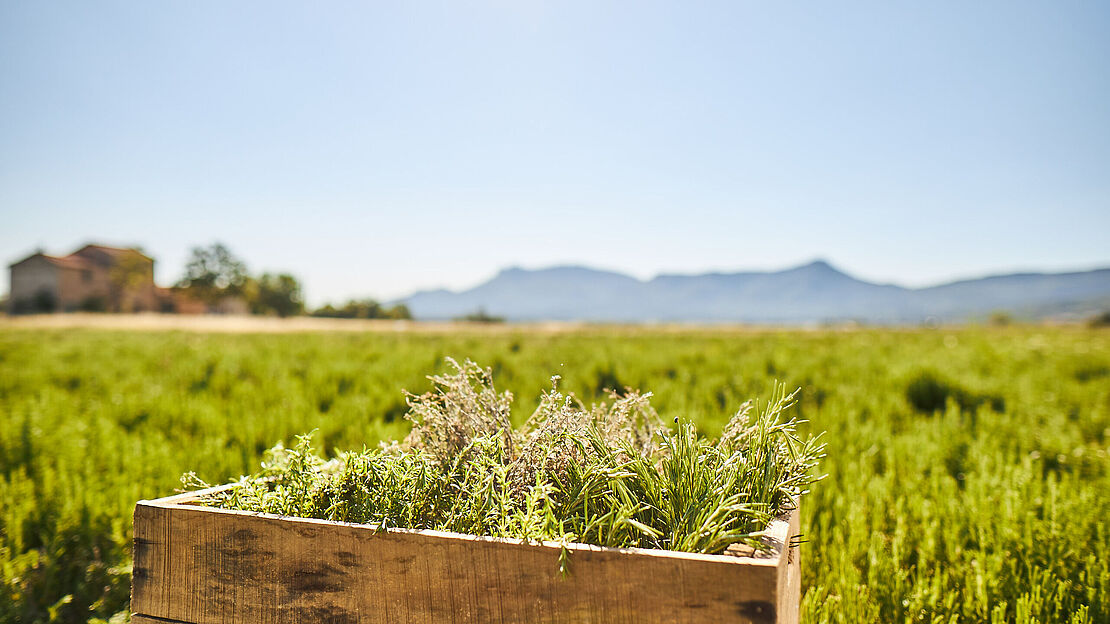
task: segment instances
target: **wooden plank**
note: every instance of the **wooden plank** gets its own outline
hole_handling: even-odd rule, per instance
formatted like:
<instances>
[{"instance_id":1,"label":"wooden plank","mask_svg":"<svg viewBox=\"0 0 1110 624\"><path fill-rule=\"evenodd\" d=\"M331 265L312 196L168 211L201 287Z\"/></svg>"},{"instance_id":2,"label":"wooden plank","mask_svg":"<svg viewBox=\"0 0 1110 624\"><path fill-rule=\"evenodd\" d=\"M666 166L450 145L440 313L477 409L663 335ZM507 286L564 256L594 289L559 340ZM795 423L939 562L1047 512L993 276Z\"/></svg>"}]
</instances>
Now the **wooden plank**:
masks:
<instances>
[{"instance_id":1,"label":"wooden plank","mask_svg":"<svg viewBox=\"0 0 1110 624\"><path fill-rule=\"evenodd\" d=\"M797 533L797 512L768 528L778 550L771 557L737 557L573 545L570 576L558 577L559 546L549 543L534 544L432 531L378 530L371 526L282 517L186 505L187 498L174 497L172 501L143 501L136 507L132 607L140 624L210 624L236 622L264 624L303 622L351 623L446 623L509 622L625 624L737 622L742 623L797 622L799 592L797 552L783 552L782 545Z\"/></svg>"},{"instance_id":2,"label":"wooden plank","mask_svg":"<svg viewBox=\"0 0 1110 624\"><path fill-rule=\"evenodd\" d=\"M238 483L230 483L210 487L205 489L184 492L158 499L154 501L140 501L139 504L143 504L147 503L163 505L170 504L187 504L192 503L206 496L238 487Z\"/></svg>"},{"instance_id":3,"label":"wooden plank","mask_svg":"<svg viewBox=\"0 0 1110 624\"><path fill-rule=\"evenodd\" d=\"M781 525L786 527L784 548L779 551L782 559L779 563L779 572L777 598L777 611L778 615L777 624L799 624L800 618L801 578L801 571L800 550L796 540L800 534L800 510L796 509L789 515L789 520Z\"/></svg>"}]
</instances>

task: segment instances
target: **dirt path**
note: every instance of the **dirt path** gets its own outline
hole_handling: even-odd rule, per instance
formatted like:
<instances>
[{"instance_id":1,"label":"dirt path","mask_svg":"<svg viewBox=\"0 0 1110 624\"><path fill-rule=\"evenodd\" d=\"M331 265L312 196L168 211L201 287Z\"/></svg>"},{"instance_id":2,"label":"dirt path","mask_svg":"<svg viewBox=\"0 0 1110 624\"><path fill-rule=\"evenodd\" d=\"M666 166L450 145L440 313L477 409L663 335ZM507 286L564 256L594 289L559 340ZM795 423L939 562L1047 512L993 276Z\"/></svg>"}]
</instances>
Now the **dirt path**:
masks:
<instances>
[{"instance_id":1,"label":"dirt path","mask_svg":"<svg viewBox=\"0 0 1110 624\"><path fill-rule=\"evenodd\" d=\"M249 316L185 315L159 314L99 314L73 313L23 316L0 316L0 329L60 329L81 328L111 330L210 332L221 333L289 333L302 332L463 333L504 333L510 332L568 333L599 326L589 324L570 322L511 323L486 324L450 322L315 318L311 317L281 318Z\"/></svg>"},{"instance_id":2,"label":"dirt path","mask_svg":"<svg viewBox=\"0 0 1110 624\"><path fill-rule=\"evenodd\" d=\"M281 318L250 316L240 316L148 314L90 314L74 313L8 317L0 315L0 329L56 329L83 328L113 330L245 333L334 332L426 332L433 333L535 331L557 333L579 330L585 325L574 323L489 324L442 322L315 318L311 317Z\"/></svg>"},{"instance_id":3,"label":"dirt path","mask_svg":"<svg viewBox=\"0 0 1110 624\"><path fill-rule=\"evenodd\" d=\"M804 331L811 328L795 327L791 328L713 324L602 324L579 322L554 321L527 323L466 323L442 321L409 321L317 318L309 317L281 318L250 316L146 314L104 314L68 313L24 316L0 316L0 330L17 329L70 329L77 328L107 330L148 331L178 331L212 333L288 333L313 332L448 333L543 333L552 334L586 332L669 333L703 332L722 333L760 333L782 331Z\"/></svg>"}]
</instances>

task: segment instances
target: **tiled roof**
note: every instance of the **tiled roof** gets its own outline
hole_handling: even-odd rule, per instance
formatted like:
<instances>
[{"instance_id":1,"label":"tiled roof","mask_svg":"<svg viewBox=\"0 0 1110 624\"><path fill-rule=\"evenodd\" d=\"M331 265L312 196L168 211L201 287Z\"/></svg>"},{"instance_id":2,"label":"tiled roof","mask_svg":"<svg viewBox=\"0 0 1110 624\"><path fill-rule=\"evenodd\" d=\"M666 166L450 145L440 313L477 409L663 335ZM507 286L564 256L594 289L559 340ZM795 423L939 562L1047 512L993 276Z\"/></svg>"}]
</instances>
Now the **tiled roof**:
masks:
<instances>
[{"instance_id":1,"label":"tiled roof","mask_svg":"<svg viewBox=\"0 0 1110 624\"><path fill-rule=\"evenodd\" d=\"M92 264L84 258L77 256L56 257L43 255L43 257L56 266L67 268L75 268L80 269L91 268Z\"/></svg>"},{"instance_id":2,"label":"tiled roof","mask_svg":"<svg viewBox=\"0 0 1110 624\"><path fill-rule=\"evenodd\" d=\"M131 248L120 248L94 244L87 244L73 253L71 256L79 254L83 251L88 250L96 250L110 255L116 257L123 255L135 254L147 259L151 259L137 249Z\"/></svg>"},{"instance_id":3,"label":"tiled roof","mask_svg":"<svg viewBox=\"0 0 1110 624\"><path fill-rule=\"evenodd\" d=\"M15 266L36 258L42 258L56 266L66 268L93 268L97 266L110 266L125 256L136 256L153 262L153 259L136 249L130 248L119 248L94 244L88 244L69 255L64 257L50 256L40 252L31 255L11 265ZM89 254L83 252L95 252Z\"/></svg>"},{"instance_id":4,"label":"tiled roof","mask_svg":"<svg viewBox=\"0 0 1110 624\"><path fill-rule=\"evenodd\" d=\"M41 258L54 265L59 267L66 268L82 269L91 268L92 264L87 260L78 256L57 257L48 255L41 253L36 253L10 266L15 266L36 258Z\"/></svg>"}]
</instances>

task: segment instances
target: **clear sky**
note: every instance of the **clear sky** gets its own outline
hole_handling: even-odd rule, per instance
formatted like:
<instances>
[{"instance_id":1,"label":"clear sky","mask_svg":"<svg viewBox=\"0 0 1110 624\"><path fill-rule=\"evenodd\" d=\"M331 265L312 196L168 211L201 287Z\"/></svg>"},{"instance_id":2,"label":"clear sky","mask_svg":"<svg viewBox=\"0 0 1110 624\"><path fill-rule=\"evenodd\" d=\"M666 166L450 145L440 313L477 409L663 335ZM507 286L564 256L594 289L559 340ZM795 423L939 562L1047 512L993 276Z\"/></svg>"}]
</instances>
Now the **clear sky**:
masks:
<instances>
[{"instance_id":1,"label":"clear sky","mask_svg":"<svg viewBox=\"0 0 1110 624\"><path fill-rule=\"evenodd\" d=\"M389 298L420 288L471 286L509 265L585 264L648 277L660 272L779 268L822 257L859 277L915 285L1014 269L1078 269L1110 265L1110 3L1100 1L875 3L529 2L290 3L273 1L109 2L0 2L0 260L10 263L38 248L65 254L87 241L141 245L158 260L158 280L168 285L180 276L190 246L222 240L255 270L287 270L302 278L311 304L354 296Z\"/></svg>"}]
</instances>

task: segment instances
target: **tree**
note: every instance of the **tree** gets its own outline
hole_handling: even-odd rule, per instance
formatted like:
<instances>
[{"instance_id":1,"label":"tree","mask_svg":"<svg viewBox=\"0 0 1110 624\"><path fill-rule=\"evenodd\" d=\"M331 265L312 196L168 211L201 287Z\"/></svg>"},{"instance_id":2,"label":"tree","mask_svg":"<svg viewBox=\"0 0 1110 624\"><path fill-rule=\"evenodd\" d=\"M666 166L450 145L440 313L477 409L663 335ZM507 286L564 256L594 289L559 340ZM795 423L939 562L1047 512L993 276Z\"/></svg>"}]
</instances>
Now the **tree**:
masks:
<instances>
[{"instance_id":1,"label":"tree","mask_svg":"<svg viewBox=\"0 0 1110 624\"><path fill-rule=\"evenodd\" d=\"M1003 310L998 310L990 313L988 317L988 324L997 327L1004 327L1013 324L1014 318L1010 312Z\"/></svg>"},{"instance_id":2,"label":"tree","mask_svg":"<svg viewBox=\"0 0 1110 624\"><path fill-rule=\"evenodd\" d=\"M339 308L328 304L312 312L312 316L328 318L378 319L408 320L412 318L407 306L401 304L397 304L391 307L386 307L372 299L364 299L360 300L351 300Z\"/></svg>"},{"instance_id":3,"label":"tree","mask_svg":"<svg viewBox=\"0 0 1110 624\"><path fill-rule=\"evenodd\" d=\"M190 259L186 266L184 277L179 281L178 286L188 289L190 295L212 306L224 297L243 295L248 279L245 263L237 258L222 244L217 242L207 247L196 247L192 249Z\"/></svg>"},{"instance_id":4,"label":"tree","mask_svg":"<svg viewBox=\"0 0 1110 624\"><path fill-rule=\"evenodd\" d=\"M399 303L386 310L386 318L397 320L412 320L411 310L404 304Z\"/></svg>"},{"instance_id":5,"label":"tree","mask_svg":"<svg viewBox=\"0 0 1110 624\"><path fill-rule=\"evenodd\" d=\"M1110 327L1110 309L1090 318L1088 322L1089 327L1094 328L1101 328Z\"/></svg>"},{"instance_id":6,"label":"tree","mask_svg":"<svg viewBox=\"0 0 1110 624\"><path fill-rule=\"evenodd\" d=\"M117 312L133 312L134 302L129 296L140 290L144 284L153 284L153 265L151 261L140 253L132 253L128 252L120 255L109 271L109 277L110 291L109 296L111 308ZM103 311L107 309L108 302L101 302L101 309L96 311ZM97 304L93 302L87 302L90 307L95 308Z\"/></svg>"},{"instance_id":7,"label":"tree","mask_svg":"<svg viewBox=\"0 0 1110 624\"><path fill-rule=\"evenodd\" d=\"M502 323L506 321L505 317L492 315L487 312L484 307L479 307L477 311L466 315L454 318L455 321L482 323Z\"/></svg>"},{"instance_id":8,"label":"tree","mask_svg":"<svg viewBox=\"0 0 1110 624\"><path fill-rule=\"evenodd\" d=\"M250 280L247 287L247 295L252 314L276 315L282 317L292 316L302 314L304 310L303 297L300 283L292 275L263 273L257 280Z\"/></svg>"}]
</instances>

